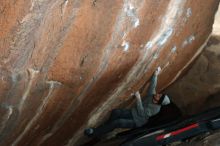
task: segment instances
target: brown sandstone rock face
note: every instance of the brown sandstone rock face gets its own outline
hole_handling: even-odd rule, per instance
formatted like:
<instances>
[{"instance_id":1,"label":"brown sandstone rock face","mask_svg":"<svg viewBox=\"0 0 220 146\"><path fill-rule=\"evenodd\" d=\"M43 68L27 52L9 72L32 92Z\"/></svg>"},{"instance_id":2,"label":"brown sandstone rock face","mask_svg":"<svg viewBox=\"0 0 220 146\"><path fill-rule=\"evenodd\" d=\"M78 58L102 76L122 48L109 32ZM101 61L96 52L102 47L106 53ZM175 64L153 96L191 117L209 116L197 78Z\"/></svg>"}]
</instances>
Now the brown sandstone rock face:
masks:
<instances>
[{"instance_id":1,"label":"brown sandstone rock face","mask_svg":"<svg viewBox=\"0 0 220 146\"><path fill-rule=\"evenodd\" d=\"M65 0L1 0L0 5L0 94L0 145L4 146L13 145L25 146L44 145L52 146L71 145L76 145L82 136L82 130L87 126L97 125L103 118L106 113L126 100L130 100L129 95L134 91L143 86L150 77L155 68L159 66L163 69L160 78L159 89L163 89L173 81L181 72L197 55L210 34L216 9L219 2L218 0L172 0L168 1L154 0Z\"/></svg>"},{"instance_id":2,"label":"brown sandstone rock face","mask_svg":"<svg viewBox=\"0 0 220 146\"><path fill-rule=\"evenodd\" d=\"M215 22L213 26L213 30L212 35L209 40L204 50L189 70L185 76L176 82L170 87L169 87L167 91L173 98L174 102L176 102L182 110L184 112L188 114L192 114L213 107L220 106L220 8L215 17Z\"/></svg>"},{"instance_id":3,"label":"brown sandstone rock face","mask_svg":"<svg viewBox=\"0 0 220 146\"><path fill-rule=\"evenodd\" d=\"M220 37L214 36L212 36L209 41L205 49L192 67L185 76L176 82L170 88L169 86L168 92L173 98L174 102L178 104L181 109L188 114L192 114L197 112L211 107L214 106L220 105L220 70ZM209 99L210 95L214 95L210 97L213 99Z\"/></svg>"}]
</instances>

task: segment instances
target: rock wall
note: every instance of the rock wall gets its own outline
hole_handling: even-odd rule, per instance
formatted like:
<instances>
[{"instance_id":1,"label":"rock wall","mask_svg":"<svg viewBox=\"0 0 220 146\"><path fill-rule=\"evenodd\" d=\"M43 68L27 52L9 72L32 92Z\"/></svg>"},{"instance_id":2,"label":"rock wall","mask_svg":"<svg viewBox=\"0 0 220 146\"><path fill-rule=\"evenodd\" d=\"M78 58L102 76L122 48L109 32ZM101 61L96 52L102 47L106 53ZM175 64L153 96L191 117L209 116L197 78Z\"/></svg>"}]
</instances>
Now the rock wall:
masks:
<instances>
[{"instance_id":1,"label":"rock wall","mask_svg":"<svg viewBox=\"0 0 220 146\"><path fill-rule=\"evenodd\" d=\"M125 101L130 100L129 95L136 90L143 86L150 77L155 68L159 66L163 69L160 77L159 90L163 89L176 79L182 71L200 52L211 32L215 13L219 0L172 0L168 1L156 0L78 0L1 0L0 5L0 86L0 146L23 146L46 145L50 146L75 145L82 136L82 132L85 127L95 125L102 121L108 111Z\"/></svg>"},{"instance_id":2,"label":"rock wall","mask_svg":"<svg viewBox=\"0 0 220 146\"><path fill-rule=\"evenodd\" d=\"M188 114L192 114L210 107L220 105L220 97L218 93L220 90L220 37L216 36L212 36L209 41L203 52L195 62L192 67L187 73L186 75L172 85L168 90L168 94L172 96L174 101L182 110L183 111ZM219 96L219 98L216 97Z\"/></svg>"},{"instance_id":3,"label":"rock wall","mask_svg":"<svg viewBox=\"0 0 220 146\"><path fill-rule=\"evenodd\" d=\"M195 62L191 66L189 70L182 78L177 81L171 86L168 88L167 92L172 96L175 103L177 103L180 108L187 114L191 114L196 113L200 111L208 109L212 107L220 106L220 22L220 8L215 17L215 22L213 26L213 30L212 35L202 53Z\"/></svg>"}]
</instances>

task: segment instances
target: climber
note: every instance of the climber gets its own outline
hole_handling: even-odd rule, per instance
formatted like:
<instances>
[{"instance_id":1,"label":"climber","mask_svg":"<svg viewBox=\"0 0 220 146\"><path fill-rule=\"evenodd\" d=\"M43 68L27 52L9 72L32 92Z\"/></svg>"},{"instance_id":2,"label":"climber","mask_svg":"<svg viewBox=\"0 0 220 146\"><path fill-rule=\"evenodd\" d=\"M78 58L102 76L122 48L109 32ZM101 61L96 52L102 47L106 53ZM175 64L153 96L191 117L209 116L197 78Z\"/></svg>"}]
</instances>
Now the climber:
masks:
<instances>
[{"instance_id":1,"label":"climber","mask_svg":"<svg viewBox=\"0 0 220 146\"><path fill-rule=\"evenodd\" d=\"M110 132L116 128L135 128L140 127L147 123L149 118L152 116L156 115L160 110L162 105L167 105L171 102L168 96L164 94L156 94L157 77L162 69L158 68L154 73L152 77L151 78L150 87L149 85L147 96L143 98L143 102L142 100L139 91L134 94L136 98L136 106L130 109L116 109L112 110L110 117L107 122L96 128L88 128L84 130L84 134L88 136L89 137L99 137L106 133Z\"/></svg>"}]
</instances>

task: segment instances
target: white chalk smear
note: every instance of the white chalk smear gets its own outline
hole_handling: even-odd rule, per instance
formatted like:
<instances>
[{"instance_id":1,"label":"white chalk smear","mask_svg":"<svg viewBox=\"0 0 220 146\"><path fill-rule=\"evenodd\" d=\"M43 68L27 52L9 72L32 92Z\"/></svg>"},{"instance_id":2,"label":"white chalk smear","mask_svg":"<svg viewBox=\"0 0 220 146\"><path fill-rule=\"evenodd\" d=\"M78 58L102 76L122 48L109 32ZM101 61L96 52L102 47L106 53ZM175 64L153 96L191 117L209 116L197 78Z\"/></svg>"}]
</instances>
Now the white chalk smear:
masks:
<instances>
[{"instance_id":1,"label":"white chalk smear","mask_svg":"<svg viewBox=\"0 0 220 146\"><path fill-rule=\"evenodd\" d=\"M188 8L186 12L186 16L189 18L192 14L192 12L191 8Z\"/></svg>"},{"instance_id":2,"label":"white chalk smear","mask_svg":"<svg viewBox=\"0 0 220 146\"><path fill-rule=\"evenodd\" d=\"M19 111L21 112L21 111L26 100L30 92L34 78L35 78L36 74L40 73L39 72L38 70L35 70L31 68L30 68L26 71L28 71L29 79L28 84L21 98L20 102L18 106Z\"/></svg>"},{"instance_id":3,"label":"white chalk smear","mask_svg":"<svg viewBox=\"0 0 220 146\"><path fill-rule=\"evenodd\" d=\"M139 26L140 24L140 20L138 19L136 19L134 23L134 26L135 28Z\"/></svg>"},{"instance_id":4,"label":"white chalk smear","mask_svg":"<svg viewBox=\"0 0 220 146\"><path fill-rule=\"evenodd\" d=\"M145 46L145 47L147 50L153 47L153 43L150 41L148 41Z\"/></svg>"},{"instance_id":5,"label":"white chalk smear","mask_svg":"<svg viewBox=\"0 0 220 146\"><path fill-rule=\"evenodd\" d=\"M68 0L64 0L63 4L62 5L62 15L64 15L68 2Z\"/></svg>"},{"instance_id":6,"label":"white chalk smear","mask_svg":"<svg viewBox=\"0 0 220 146\"><path fill-rule=\"evenodd\" d=\"M173 32L173 30L170 26L162 35L158 41L157 44L160 46L164 45L172 34Z\"/></svg>"},{"instance_id":7,"label":"white chalk smear","mask_svg":"<svg viewBox=\"0 0 220 146\"><path fill-rule=\"evenodd\" d=\"M45 82L49 85L49 91L46 97L43 98L43 101L38 108L35 115L33 117L26 125L24 129L20 134L14 141L12 144L12 146L16 146L18 143L24 136L33 126L43 113L46 107L46 106L50 100L51 96L52 98L52 93L54 90L55 86L59 86L62 85L60 82L56 81L49 81Z\"/></svg>"},{"instance_id":8,"label":"white chalk smear","mask_svg":"<svg viewBox=\"0 0 220 146\"><path fill-rule=\"evenodd\" d=\"M175 45L171 50L172 53L175 53L177 49L177 47Z\"/></svg>"},{"instance_id":9,"label":"white chalk smear","mask_svg":"<svg viewBox=\"0 0 220 146\"><path fill-rule=\"evenodd\" d=\"M124 6L124 10L126 13L126 14L130 19L133 26L134 28L135 26L135 28L139 26L140 24L139 18L138 18L137 14L136 10L137 11L133 5L131 4L133 3L127 2L126 2Z\"/></svg>"},{"instance_id":10,"label":"white chalk smear","mask_svg":"<svg viewBox=\"0 0 220 146\"><path fill-rule=\"evenodd\" d=\"M123 41L122 45L120 45L124 47L123 51L127 52L129 48L129 42Z\"/></svg>"},{"instance_id":11,"label":"white chalk smear","mask_svg":"<svg viewBox=\"0 0 220 146\"><path fill-rule=\"evenodd\" d=\"M190 44L195 40L195 36L194 35L190 35L192 36L187 37L182 44L182 48L183 48L189 44Z\"/></svg>"},{"instance_id":12,"label":"white chalk smear","mask_svg":"<svg viewBox=\"0 0 220 146\"><path fill-rule=\"evenodd\" d=\"M193 35L192 35L188 38L188 42L191 43L195 40L195 36Z\"/></svg>"}]
</instances>

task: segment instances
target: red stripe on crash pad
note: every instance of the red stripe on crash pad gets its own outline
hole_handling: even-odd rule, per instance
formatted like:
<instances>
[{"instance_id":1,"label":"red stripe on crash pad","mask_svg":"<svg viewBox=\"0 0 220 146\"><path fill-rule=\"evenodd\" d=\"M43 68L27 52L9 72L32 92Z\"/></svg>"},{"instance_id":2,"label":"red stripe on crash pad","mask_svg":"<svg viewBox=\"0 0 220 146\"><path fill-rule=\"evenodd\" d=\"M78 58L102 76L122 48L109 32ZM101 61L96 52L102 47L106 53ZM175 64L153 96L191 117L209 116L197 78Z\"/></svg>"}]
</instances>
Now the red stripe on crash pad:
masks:
<instances>
[{"instance_id":1,"label":"red stripe on crash pad","mask_svg":"<svg viewBox=\"0 0 220 146\"><path fill-rule=\"evenodd\" d=\"M197 123L195 124L193 124L189 126L183 128L169 133L157 136L156 139L157 141L167 138L171 136L174 136L179 134L188 130L192 130L191 129L199 127L199 124Z\"/></svg>"}]
</instances>

